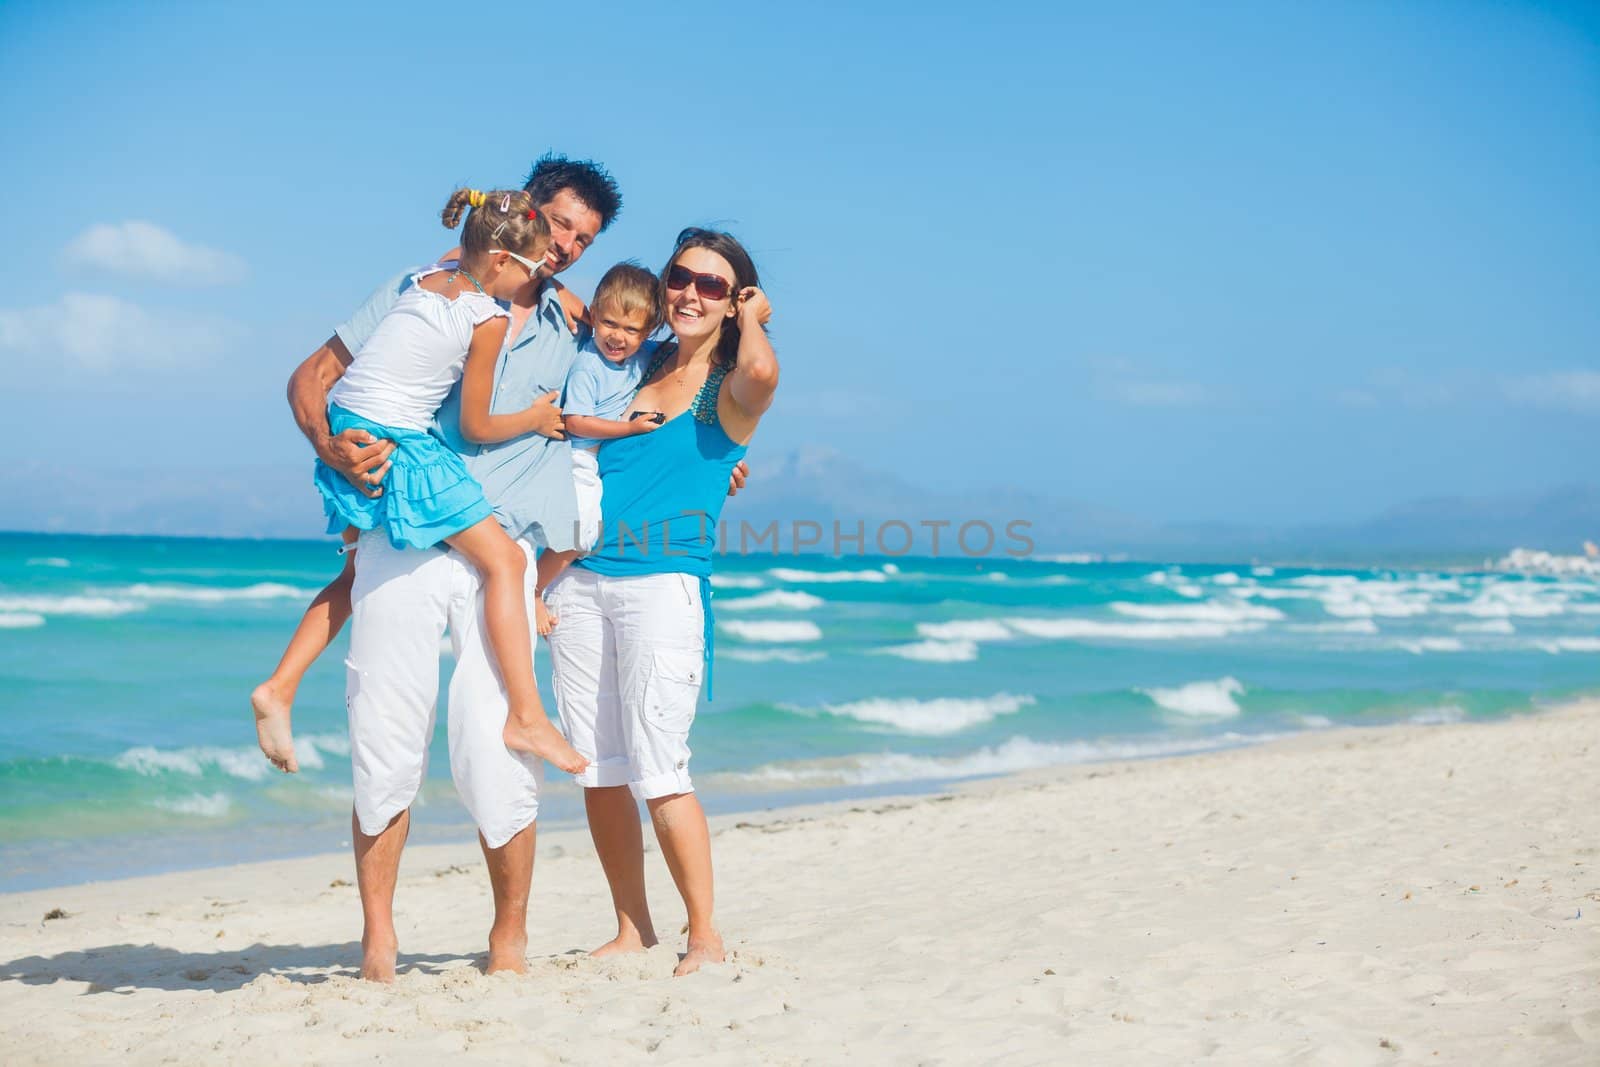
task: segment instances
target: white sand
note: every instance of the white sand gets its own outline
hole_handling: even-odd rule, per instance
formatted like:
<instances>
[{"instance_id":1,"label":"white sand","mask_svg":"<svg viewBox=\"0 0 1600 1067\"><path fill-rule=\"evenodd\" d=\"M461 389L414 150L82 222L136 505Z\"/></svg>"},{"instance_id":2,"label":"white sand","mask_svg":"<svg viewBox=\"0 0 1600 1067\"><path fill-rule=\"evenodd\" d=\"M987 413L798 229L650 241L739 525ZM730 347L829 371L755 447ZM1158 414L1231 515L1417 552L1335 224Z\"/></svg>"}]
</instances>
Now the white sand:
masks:
<instances>
[{"instance_id":1,"label":"white sand","mask_svg":"<svg viewBox=\"0 0 1600 1067\"><path fill-rule=\"evenodd\" d=\"M1600 1063L1600 704L1495 724L1331 732L1245 751L1076 769L978 784L950 796L862 803L718 822L715 849L730 963L675 981L673 948L602 964L579 953L610 935L603 882L585 834L548 834L539 846L528 977L485 977L479 970L491 906L475 845L411 849L399 892L403 974L391 989L352 979L359 914L347 856L329 856L0 897L0 1063L440 1062L465 1054L495 1062L920 1063ZM659 928L677 931L682 911L654 854L651 887ZM55 906L69 918L40 921Z\"/></svg>"}]
</instances>

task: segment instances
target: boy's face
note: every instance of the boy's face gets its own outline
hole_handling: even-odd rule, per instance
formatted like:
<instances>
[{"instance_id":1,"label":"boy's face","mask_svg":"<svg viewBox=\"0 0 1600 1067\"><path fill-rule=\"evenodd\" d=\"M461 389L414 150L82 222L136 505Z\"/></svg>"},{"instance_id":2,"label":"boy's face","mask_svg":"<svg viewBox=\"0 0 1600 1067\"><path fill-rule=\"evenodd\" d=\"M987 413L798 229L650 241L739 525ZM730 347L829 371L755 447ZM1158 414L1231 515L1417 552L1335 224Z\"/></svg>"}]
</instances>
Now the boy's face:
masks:
<instances>
[{"instance_id":1,"label":"boy's face","mask_svg":"<svg viewBox=\"0 0 1600 1067\"><path fill-rule=\"evenodd\" d=\"M604 358L612 362L621 362L635 354L650 332L647 311L640 309L627 314L608 303L594 307L592 314L595 346Z\"/></svg>"}]
</instances>

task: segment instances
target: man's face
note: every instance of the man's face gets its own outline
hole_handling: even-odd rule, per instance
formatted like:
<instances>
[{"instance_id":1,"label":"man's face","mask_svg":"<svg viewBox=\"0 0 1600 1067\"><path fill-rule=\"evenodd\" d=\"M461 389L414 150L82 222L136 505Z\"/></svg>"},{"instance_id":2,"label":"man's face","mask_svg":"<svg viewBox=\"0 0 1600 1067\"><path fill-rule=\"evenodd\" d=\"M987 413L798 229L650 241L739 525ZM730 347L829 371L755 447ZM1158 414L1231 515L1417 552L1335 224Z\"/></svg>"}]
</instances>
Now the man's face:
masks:
<instances>
[{"instance_id":1,"label":"man's face","mask_svg":"<svg viewBox=\"0 0 1600 1067\"><path fill-rule=\"evenodd\" d=\"M602 221L600 214L589 207L569 189L563 188L549 201L537 207L544 215L552 233L551 245L546 254L547 275L552 276L566 270L577 262L599 233Z\"/></svg>"}]
</instances>

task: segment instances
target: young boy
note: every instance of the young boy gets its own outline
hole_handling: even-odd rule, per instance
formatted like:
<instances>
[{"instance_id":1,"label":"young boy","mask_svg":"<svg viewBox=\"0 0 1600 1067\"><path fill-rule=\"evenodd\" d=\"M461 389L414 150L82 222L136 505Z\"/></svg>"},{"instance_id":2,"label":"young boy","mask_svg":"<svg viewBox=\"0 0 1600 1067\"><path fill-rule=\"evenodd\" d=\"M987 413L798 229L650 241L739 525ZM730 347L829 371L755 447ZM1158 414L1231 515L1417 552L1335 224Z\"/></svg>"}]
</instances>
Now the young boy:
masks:
<instances>
[{"instance_id":1,"label":"young boy","mask_svg":"<svg viewBox=\"0 0 1600 1067\"><path fill-rule=\"evenodd\" d=\"M657 275L632 261L614 265L601 279L590 306L592 333L583 343L566 380L563 417L571 448L573 479L578 502L579 542L585 552L594 546L600 533L602 489L596 452L603 441L650 432L662 423L656 412L627 422L624 417L659 344L645 341L664 321L664 307ZM548 637L553 625L542 596L547 586L581 553L544 551L537 563L536 632Z\"/></svg>"}]
</instances>

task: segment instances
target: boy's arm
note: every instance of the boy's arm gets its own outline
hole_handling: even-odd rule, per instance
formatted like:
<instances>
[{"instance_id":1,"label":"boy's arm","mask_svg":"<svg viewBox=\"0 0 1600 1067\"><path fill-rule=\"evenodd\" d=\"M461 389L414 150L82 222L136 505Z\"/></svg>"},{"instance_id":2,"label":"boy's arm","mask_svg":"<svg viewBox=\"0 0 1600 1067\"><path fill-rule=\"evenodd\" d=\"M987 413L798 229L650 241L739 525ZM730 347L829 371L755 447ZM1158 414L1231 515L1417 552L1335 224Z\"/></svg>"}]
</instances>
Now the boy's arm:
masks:
<instances>
[{"instance_id":1,"label":"boy's arm","mask_svg":"<svg viewBox=\"0 0 1600 1067\"><path fill-rule=\"evenodd\" d=\"M567 414L564 418L568 434L578 437L596 439L613 439L627 437L649 432L657 428L659 424L650 418L627 420L604 419L596 416Z\"/></svg>"},{"instance_id":2,"label":"boy's arm","mask_svg":"<svg viewBox=\"0 0 1600 1067\"><path fill-rule=\"evenodd\" d=\"M561 410L554 404L560 392L552 390L521 411L507 414L494 414L490 411L495 370L508 327L508 319L497 315L475 326L462 378L460 429L465 440L480 444L495 444L536 432L556 440L565 439Z\"/></svg>"}]
</instances>

